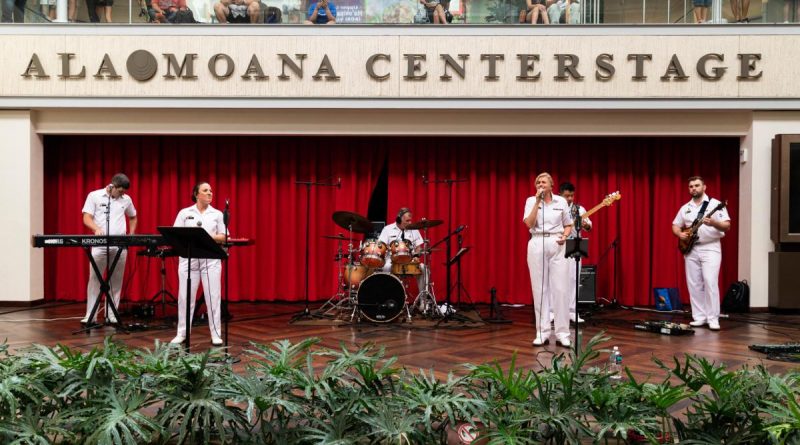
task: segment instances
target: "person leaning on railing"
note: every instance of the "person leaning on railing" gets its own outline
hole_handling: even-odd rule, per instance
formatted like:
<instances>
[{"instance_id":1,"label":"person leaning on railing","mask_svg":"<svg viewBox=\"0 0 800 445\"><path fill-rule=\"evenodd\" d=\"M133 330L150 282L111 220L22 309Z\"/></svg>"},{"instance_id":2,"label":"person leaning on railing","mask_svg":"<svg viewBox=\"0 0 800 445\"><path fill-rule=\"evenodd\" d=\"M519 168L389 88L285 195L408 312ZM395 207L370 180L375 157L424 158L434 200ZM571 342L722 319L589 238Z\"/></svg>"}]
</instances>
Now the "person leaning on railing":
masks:
<instances>
[{"instance_id":1,"label":"person leaning on railing","mask_svg":"<svg viewBox=\"0 0 800 445\"><path fill-rule=\"evenodd\" d=\"M214 12L219 23L257 23L260 16L260 2L257 0L221 0L214 4Z\"/></svg>"}]
</instances>

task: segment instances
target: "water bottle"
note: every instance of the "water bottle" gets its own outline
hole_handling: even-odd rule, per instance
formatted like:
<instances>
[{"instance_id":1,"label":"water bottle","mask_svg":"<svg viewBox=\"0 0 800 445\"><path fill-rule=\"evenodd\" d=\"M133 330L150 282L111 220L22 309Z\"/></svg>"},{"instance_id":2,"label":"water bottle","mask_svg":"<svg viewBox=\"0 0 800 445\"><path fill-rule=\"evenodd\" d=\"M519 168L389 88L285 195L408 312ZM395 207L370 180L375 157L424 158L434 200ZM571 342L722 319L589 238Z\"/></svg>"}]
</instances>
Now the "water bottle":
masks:
<instances>
[{"instance_id":1,"label":"water bottle","mask_svg":"<svg viewBox=\"0 0 800 445\"><path fill-rule=\"evenodd\" d=\"M622 377L622 356L619 350L619 346L614 346L609 357L609 362L608 371L610 375L610 379L615 380L620 380Z\"/></svg>"}]
</instances>

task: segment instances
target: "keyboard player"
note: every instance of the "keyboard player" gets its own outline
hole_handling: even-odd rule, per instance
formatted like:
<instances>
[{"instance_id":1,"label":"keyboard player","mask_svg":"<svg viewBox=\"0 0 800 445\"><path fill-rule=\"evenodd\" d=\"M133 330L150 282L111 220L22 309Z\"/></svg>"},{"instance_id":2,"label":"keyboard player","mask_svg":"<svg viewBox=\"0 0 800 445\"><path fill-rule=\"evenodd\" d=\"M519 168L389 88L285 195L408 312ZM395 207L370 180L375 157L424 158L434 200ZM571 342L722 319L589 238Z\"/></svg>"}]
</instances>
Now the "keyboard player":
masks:
<instances>
[{"instance_id":1,"label":"keyboard player","mask_svg":"<svg viewBox=\"0 0 800 445\"><path fill-rule=\"evenodd\" d=\"M137 213L131 198L126 193L130 186L130 179L124 173L117 173L112 178L110 184L103 188L90 192L87 197L82 210L83 214L83 224L95 235L106 235L107 231L111 235L126 235L126 216L127 218L127 233L134 234L137 226ZM111 277L107 278L110 286L110 290L115 306L119 305L127 253L124 247L112 246L93 247L91 252L98 269L104 273L108 262L113 259L119 249L123 249ZM86 314L80 323L88 323L91 312L100 292L100 283L94 272L90 267L87 289L87 303ZM106 321L110 323L117 323L114 314L106 311Z\"/></svg>"}]
</instances>

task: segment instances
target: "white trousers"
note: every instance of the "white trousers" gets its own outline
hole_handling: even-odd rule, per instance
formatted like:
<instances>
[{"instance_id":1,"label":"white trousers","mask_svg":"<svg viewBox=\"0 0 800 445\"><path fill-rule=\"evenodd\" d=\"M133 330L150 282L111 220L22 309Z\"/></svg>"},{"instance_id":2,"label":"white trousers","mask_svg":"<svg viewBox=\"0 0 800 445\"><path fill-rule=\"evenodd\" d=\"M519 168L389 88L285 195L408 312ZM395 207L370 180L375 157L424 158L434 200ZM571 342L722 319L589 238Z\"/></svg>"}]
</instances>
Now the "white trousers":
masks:
<instances>
[{"instance_id":1,"label":"white trousers","mask_svg":"<svg viewBox=\"0 0 800 445\"><path fill-rule=\"evenodd\" d=\"M577 274L576 275L575 263L575 259L568 259L569 278L570 276L568 294L569 292L569 316L570 320L574 320L576 318L574 316L576 312L576 283L580 274L582 263L578 268Z\"/></svg>"},{"instance_id":2,"label":"white trousers","mask_svg":"<svg viewBox=\"0 0 800 445\"><path fill-rule=\"evenodd\" d=\"M208 315L209 327L212 338L221 338L221 310L220 306L221 294L221 260L215 259L193 259L191 263L191 302L190 317L193 317L198 287L202 281L204 297ZM178 322L177 335L182 337L186 336L186 315L187 269L188 259L180 258L178 269L179 288L178 299Z\"/></svg>"},{"instance_id":3,"label":"white trousers","mask_svg":"<svg viewBox=\"0 0 800 445\"><path fill-rule=\"evenodd\" d=\"M549 319L551 308L554 315L555 334L558 339L566 339L570 338L569 323L569 294L569 269L570 261L564 257L566 246L555 243L558 236L543 237L534 235L528 243L527 259L533 294L533 302L535 311L537 336L546 339L550 337L551 331Z\"/></svg>"},{"instance_id":4,"label":"white trousers","mask_svg":"<svg viewBox=\"0 0 800 445\"><path fill-rule=\"evenodd\" d=\"M109 282L110 288L110 293L115 306L119 308L122 285L127 255L127 250L123 249ZM96 275L94 270L90 264L89 271L89 276L87 288L87 299L86 318L88 318L100 292L100 282ZM104 276L107 262L112 261L120 247L108 247L108 256L106 256L106 247L92 247L91 252L92 256L100 271ZM99 306L94 319L97 320L97 316L104 306ZM109 312L105 314L107 319L114 314Z\"/></svg>"},{"instance_id":5,"label":"white trousers","mask_svg":"<svg viewBox=\"0 0 800 445\"><path fill-rule=\"evenodd\" d=\"M711 246L696 245L689 254L685 256L685 271L692 309L692 316L694 321L709 322L718 322L720 310L720 296L718 283L721 260L721 252L718 246Z\"/></svg>"}]
</instances>

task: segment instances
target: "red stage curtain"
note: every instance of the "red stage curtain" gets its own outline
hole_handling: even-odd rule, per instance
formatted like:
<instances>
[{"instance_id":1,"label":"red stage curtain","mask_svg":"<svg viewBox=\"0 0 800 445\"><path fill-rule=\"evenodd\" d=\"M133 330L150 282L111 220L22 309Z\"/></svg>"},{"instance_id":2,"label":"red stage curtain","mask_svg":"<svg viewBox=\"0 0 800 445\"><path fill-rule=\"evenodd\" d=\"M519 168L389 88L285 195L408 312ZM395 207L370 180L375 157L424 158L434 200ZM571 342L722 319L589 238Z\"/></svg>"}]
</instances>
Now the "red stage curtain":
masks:
<instances>
[{"instance_id":1,"label":"red stage curtain","mask_svg":"<svg viewBox=\"0 0 800 445\"><path fill-rule=\"evenodd\" d=\"M682 204L689 200L687 178L695 174L704 175L710 196L728 200L733 226L723 241L723 259L720 280L723 294L728 284L737 279L738 140L707 138L510 138L420 138L405 144L404 156L389 156L389 195L388 218L392 220L398 207L411 206L415 218L448 219L448 185L422 183L423 174L430 180L464 178L469 181L453 185L453 228L465 223L464 244L473 248L463 259L462 280L473 302L488 302L490 287L497 287L500 302L527 303L531 301L530 281L526 261L527 229L522 221L525 199L533 194L535 177L542 171L550 172L557 184L567 181L575 183L577 200L588 210L601 201L606 194L619 190L623 199L591 216L595 228L590 234L590 257L584 263L597 265L597 297L613 299L614 250L609 247L617 240L617 299L623 305L649 305L653 287L679 287L683 302L688 302L682 259L671 231L671 222ZM438 299L442 300L446 293L443 250L434 254L434 280ZM430 237L434 242L447 234L447 224L430 230Z\"/></svg>"},{"instance_id":2,"label":"red stage curtain","mask_svg":"<svg viewBox=\"0 0 800 445\"><path fill-rule=\"evenodd\" d=\"M235 248L230 263L230 300L303 300L305 287L306 187L294 184L296 180L335 182L341 176L341 188L315 187L311 188L310 260L310 299L326 299L336 292L336 241L324 239L320 235L346 232L332 223L331 214L338 209L366 215L369 199L384 162L384 154L368 139L260 137L48 137L45 141L45 232L50 233L86 233L81 221L81 209L88 192L103 187L117 171L125 172L131 180L130 194L139 213L138 233L157 233L158 225L172 225L179 209L192 205L190 197L195 181L209 181L214 191L214 208L223 209L226 196L231 199L231 236L255 238L256 246ZM77 248L47 249L45 256L45 292L48 299L84 300L89 267L83 252ZM144 300L155 294L160 285L157 260L137 257L130 252L122 298L128 301ZM167 284L173 293L177 292L176 259L168 259Z\"/></svg>"},{"instance_id":3,"label":"red stage curtain","mask_svg":"<svg viewBox=\"0 0 800 445\"><path fill-rule=\"evenodd\" d=\"M330 221L335 210L350 210L366 216L368 203L384 162L388 162L389 176L388 219L392 223L399 206L411 206L416 218L447 219L447 186L421 183L422 174L431 179L466 178L470 181L453 186L453 227L467 223L463 244L473 248L463 259L463 280L473 302L486 302L494 285L502 302L530 303L531 295L525 252L528 235L522 220L524 200L532 193L535 175L548 170L557 182L570 181L576 185L578 201L589 209L608 193L619 189L624 198L593 216L589 264L598 264L597 296L607 298L613 297L614 249L603 255L617 239L617 299L624 305L649 305L653 287L680 287L683 300L688 301L682 262L669 226L680 206L689 199L686 178L694 173L705 176L710 196L728 200L734 227L723 241L722 288L737 279L738 139L729 138L486 138L207 137L58 136L45 138L45 232L50 233L84 233L80 212L87 192L103 187L118 170L128 174L132 182L131 195L139 212L139 233L156 233L157 225L171 225L179 209L191 205L190 192L196 180L209 180L215 192L214 207L222 208L226 197L231 198L231 235L255 238L256 246L236 249L231 259L230 300L303 300L305 286L305 187L294 184L295 180L342 180L342 189L313 188L311 194L310 299L323 301L336 291L336 242L323 239L319 235L345 232ZM45 290L47 299L84 300L88 266L81 249L47 249L45 256ZM158 262L129 255L123 298L130 301L145 300L159 290ZM445 297L444 251L434 253L434 280L439 301ZM177 291L175 260L167 261L168 287ZM433 242L447 234L446 224L429 230Z\"/></svg>"}]
</instances>

